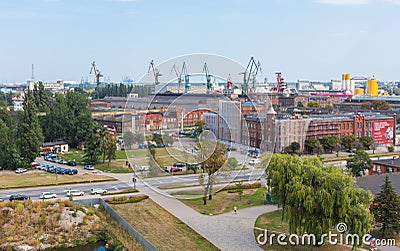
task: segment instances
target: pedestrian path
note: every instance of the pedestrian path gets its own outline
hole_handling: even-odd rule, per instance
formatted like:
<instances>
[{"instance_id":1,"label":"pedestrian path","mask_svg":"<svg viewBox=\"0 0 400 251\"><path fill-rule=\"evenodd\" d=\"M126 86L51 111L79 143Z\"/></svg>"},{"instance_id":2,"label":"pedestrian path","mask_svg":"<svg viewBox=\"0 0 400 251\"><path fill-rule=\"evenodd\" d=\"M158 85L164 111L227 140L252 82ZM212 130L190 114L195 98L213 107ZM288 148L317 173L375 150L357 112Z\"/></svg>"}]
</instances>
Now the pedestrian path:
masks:
<instances>
[{"instance_id":1,"label":"pedestrian path","mask_svg":"<svg viewBox=\"0 0 400 251\"><path fill-rule=\"evenodd\" d=\"M210 216L204 215L199 213L173 197L169 197L156 189L148 188L144 188L139 191L148 195L151 199L178 218L215 245L222 250L239 250L261 250L256 243L253 231L255 221L259 215L277 210L276 206L270 205L260 206L238 210L237 215L232 212L220 215Z\"/></svg>"}]
</instances>

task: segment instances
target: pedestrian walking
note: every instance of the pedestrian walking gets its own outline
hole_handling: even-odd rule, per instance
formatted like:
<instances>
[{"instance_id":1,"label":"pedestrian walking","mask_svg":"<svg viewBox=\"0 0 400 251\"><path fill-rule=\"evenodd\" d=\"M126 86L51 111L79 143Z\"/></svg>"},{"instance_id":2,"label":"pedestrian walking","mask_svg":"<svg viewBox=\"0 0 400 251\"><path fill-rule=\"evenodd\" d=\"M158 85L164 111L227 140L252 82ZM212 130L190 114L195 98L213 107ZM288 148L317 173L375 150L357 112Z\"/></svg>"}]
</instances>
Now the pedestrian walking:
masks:
<instances>
[{"instance_id":1,"label":"pedestrian walking","mask_svg":"<svg viewBox=\"0 0 400 251\"><path fill-rule=\"evenodd\" d=\"M238 207L234 206L234 213L237 214L237 208Z\"/></svg>"}]
</instances>

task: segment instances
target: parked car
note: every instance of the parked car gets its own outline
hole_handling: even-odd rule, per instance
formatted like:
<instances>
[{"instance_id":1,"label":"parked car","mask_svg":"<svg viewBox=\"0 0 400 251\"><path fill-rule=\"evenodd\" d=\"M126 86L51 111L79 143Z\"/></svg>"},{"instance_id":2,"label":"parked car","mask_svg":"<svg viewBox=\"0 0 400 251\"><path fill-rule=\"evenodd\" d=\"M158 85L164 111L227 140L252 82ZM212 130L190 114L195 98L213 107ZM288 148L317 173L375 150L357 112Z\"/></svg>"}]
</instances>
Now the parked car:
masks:
<instances>
[{"instance_id":1,"label":"parked car","mask_svg":"<svg viewBox=\"0 0 400 251\"><path fill-rule=\"evenodd\" d=\"M185 164L179 162L175 162L173 165L173 167L180 168L184 168L185 166Z\"/></svg>"},{"instance_id":2,"label":"parked car","mask_svg":"<svg viewBox=\"0 0 400 251\"><path fill-rule=\"evenodd\" d=\"M67 164L67 165L72 166L76 166L76 162L74 161L69 161Z\"/></svg>"},{"instance_id":3,"label":"parked car","mask_svg":"<svg viewBox=\"0 0 400 251\"><path fill-rule=\"evenodd\" d=\"M101 194L105 194L109 192L105 189L101 188L92 188L90 191L90 192L92 195Z\"/></svg>"},{"instance_id":4,"label":"parked car","mask_svg":"<svg viewBox=\"0 0 400 251\"><path fill-rule=\"evenodd\" d=\"M40 197L40 199L50 199L54 198L53 199L57 197L58 196L54 193L48 192L43 192Z\"/></svg>"},{"instance_id":5,"label":"parked car","mask_svg":"<svg viewBox=\"0 0 400 251\"><path fill-rule=\"evenodd\" d=\"M65 165L68 164L68 161L64 160L59 160L61 161L58 163L63 164Z\"/></svg>"},{"instance_id":6,"label":"parked car","mask_svg":"<svg viewBox=\"0 0 400 251\"><path fill-rule=\"evenodd\" d=\"M15 173L22 173L27 172L27 169L21 168L17 168L19 169L16 169Z\"/></svg>"},{"instance_id":7,"label":"parked car","mask_svg":"<svg viewBox=\"0 0 400 251\"><path fill-rule=\"evenodd\" d=\"M86 165L84 168L84 169L89 170L94 170L94 166L92 165Z\"/></svg>"},{"instance_id":8,"label":"parked car","mask_svg":"<svg viewBox=\"0 0 400 251\"><path fill-rule=\"evenodd\" d=\"M70 195L75 196L83 196L84 194L84 192L82 191L71 189L72 190L67 190L67 196L69 197Z\"/></svg>"},{"instance_id":9,"label":"parked car","mask_svg":"<svg viewBox=\"0 0 400 251\"><path fill-rule=\"evenodd\" d=\"M78 170L76 169L69 169L71 170L67 173L70 175L73 175L78 173Z\"/></svg>"},{"instance_id":10,"label":"parked car","mask_svg":"<svg viewBox=\"0 0 400 251\"><path fill-rule=\"evenodd\" d=\"M36 169L37 166L39 166L41 165L36 162L32 162L31 165L33 167Z\"/></svg>"},{"instance_id":11,"label":"parked car","mask_svg":"<svg viewBox=\"0 0 400 251\"><path fill-rule=\"evenodd\" d=\"M141 171L149 171L149 166L142 166L138 169Z\"/></svg>"},{"instance_id":12,"label":"parked car","mask_svg":"<svg viewBox=\"0 0 400 251\"><path fill-rule=\"evenodd\" d=\"M175 167L171 167L170 172L178 172L182 171L182 168Z\"/></svg>"},{"instance_id":13,"label":"parked car","mask_svg":"<svg viewBox=\"0 0 400 251\"><path fill-rule=\"evenodd\" d=\"M255 165L261 163L260 159L253 159L249 161L250 166L251 165Z\"/></svg>"},{"instance_id":14,"label":"parked car","mask_svg":"<svg viewBox=\"0 0 400 251\"><path fill-rule=\"evenodd\" d=\"M9 198L10 201L19 200L26 200L30 199L30 197L26 195L18 194L14 195L11 195Z\"/></svg>"},{"instance_id":15,"label":"parked car","mask_svg":"<svg viewBox=\"0 0 400 251\"><path fill-rule=\"evenodd\" d=\"M4 202L4 199L2 198L0 198L0 202Z\"/></svg>"},{"instance_id":16,"label":"parked car","mask_svg":"<svg viewBox=\"0 0 400 251\"><path fill-rule=\"evenodd\" d=\"M229 147L228 146L227 151L235 151L238 149L235 147Z\"/></svg>"}]
</instances>

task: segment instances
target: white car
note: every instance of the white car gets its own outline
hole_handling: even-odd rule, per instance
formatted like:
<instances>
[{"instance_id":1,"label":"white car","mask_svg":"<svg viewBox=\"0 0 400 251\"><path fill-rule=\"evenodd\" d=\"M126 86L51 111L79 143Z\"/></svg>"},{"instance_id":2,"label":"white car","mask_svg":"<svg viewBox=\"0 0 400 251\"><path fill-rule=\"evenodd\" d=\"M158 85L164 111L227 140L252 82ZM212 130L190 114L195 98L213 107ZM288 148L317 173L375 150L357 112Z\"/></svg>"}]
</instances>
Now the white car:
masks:
<instances>
[{"instance_id":1,"label":"white car","mask_svg":"<svg viewBox=\"0 0 400 251\"><path fill-rule=\"evenodd\" d=\"M262 162L258 159L253 159L249 161L249 164L252 165L260 164Z\"/></svg>"},{"instance_id":2,"label":"white car","mask_svg":"<svg viewBox=\"0 0 400 251\"><path fill-rule=\"evenodd\" d=\"M101 194L105 194L109 192L105 189L99 188L92 188L90 191L90 192L92 195Z\"/></svg>"},{"instance_id":3,"label":"white car","mask_svg":"<svg viewBox=\"0 0 400 251\"><path fill-rule=\"evenodd\" d=\"M139 170L142 171L149 171L149 166L141 166Z\"/></svg>"},{"instance_id":4,"label":"white car","mask_svg":"<svg viewBox=\"0 0 400 251\"><path fill-rule=\"evenodd\" d=\"M22 173L27 172L27 169L21 168L17 168L19 169L16 169L15 173Z\"/></svg>"},{"instance_id":5,"label":"white car","mask_svg":"<svg viewBox=\"0 0 400 251\"><path fill-rule=\"evenodd\" d=\"M83 196L84 194L84 192L83 191L75 190L67 190L67 196L69 197L70 195L75 196Z\"/></svg>"},{"instance_id":6,"label":"white car","mask_svg":"<svg viewBox=\"0 0 400 251\"><path fill-rule=\"evenodd\" d=\"M89 170L94 170L94 166L92 165L86 165L84 168L84 169Z\"/></svg>"},{"instance_id":7,"label":"white car","mask_svg":"<svg viewBox=\"0 0 400 251\"><path fill-rule=\"evenodd\" d=\"M40 199L52 199L57 198L57 195L55 193L47 192L43 192L40 197Z\"/></svg>"}]
</instances>

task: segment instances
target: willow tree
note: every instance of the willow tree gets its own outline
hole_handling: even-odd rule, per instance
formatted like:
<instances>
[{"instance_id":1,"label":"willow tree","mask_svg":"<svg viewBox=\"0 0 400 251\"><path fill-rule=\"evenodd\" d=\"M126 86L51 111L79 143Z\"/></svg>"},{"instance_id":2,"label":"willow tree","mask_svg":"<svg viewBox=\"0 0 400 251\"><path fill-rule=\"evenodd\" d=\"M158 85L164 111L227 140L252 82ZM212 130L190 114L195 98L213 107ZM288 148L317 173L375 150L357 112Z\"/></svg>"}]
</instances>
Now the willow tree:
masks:
<instances>
[{"instance_id":1,"label":"willow tree","mask_svg":"<svg viewBox=\"0 0 400 251\"><path fill-rule=\"evenodd\" d=\"M295 156L277 154L272 156L270 161L263 161L271 190L272 200L282 208L282 219L288 221L290 233L294 233L301 234L306 233L321 237L322 234L327 234L330 229L339 223L345 223L348 227L349 232L361 236L365 234L371 229L373 218L369 211L369 206L373 197L371 193L355 187L355 181L354 177L344 175L342 171L338 168L333 166L323 166L321 161L317 158L302 158Z\"/></svg>"}]
</instances>

